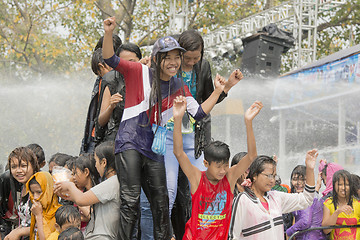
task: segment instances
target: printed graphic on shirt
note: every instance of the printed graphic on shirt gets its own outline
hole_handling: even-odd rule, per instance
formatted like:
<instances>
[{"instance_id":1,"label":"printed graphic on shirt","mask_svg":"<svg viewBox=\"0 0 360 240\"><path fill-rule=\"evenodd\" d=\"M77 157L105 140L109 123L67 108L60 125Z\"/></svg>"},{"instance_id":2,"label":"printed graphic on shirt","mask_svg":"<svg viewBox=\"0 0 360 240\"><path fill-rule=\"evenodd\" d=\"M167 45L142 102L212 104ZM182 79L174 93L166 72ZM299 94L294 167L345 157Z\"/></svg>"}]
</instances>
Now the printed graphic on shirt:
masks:
<instances>
[{"instance_id":1,"label":"printed graphic on shirt","mask_svg":"<svg viewBox=\"0 0 360 240\"><path fill-rule=\"evenodd\" d=\"M356 228L343 228L341 229L335 229L334 235L334 239L339 239L337 240L344 239L356 239ZM339 216L336 222L337 225L356 225L357 223L357 219L355 218L339 218Z\"/></svg>"},{"instance_id":2,"label":"printed graphic on shirt","mask_svg":"<svg viewBox=\"0 0 360 240\"><path fill-rule=\"evenodd\" d=\"M215 198L201 196L201 199L199 204L200 206L200 212L203 212L203 214L199 214L198 217L198 227L197 229L203 230L212 227L219 227L223 225L223 224L218 225L216 221L217 220L222 220L226 218L226 214L221 215L221 214L225 208L226 204L227 196L227 192L224 190L216 195Z\"/></svg>"}]
</instances>

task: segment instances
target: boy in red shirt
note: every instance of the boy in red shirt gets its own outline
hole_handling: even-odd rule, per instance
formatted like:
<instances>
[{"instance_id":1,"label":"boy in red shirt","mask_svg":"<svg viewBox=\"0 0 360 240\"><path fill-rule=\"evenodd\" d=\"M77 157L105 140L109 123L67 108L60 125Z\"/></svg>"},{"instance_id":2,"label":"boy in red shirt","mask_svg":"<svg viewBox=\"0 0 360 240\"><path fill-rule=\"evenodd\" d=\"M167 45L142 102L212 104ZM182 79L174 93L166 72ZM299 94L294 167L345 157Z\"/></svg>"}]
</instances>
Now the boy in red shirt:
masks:
<instances>
[{"instance_id":1,"label":"boy in red shirt","mask_svg":"<svg viewBox=\"0 0 360 240\"><path fill-rule=\"evenodd\" d=\"M206 172L202 172L192 164L183 150L181 128L182 118L186 109L186 98L182 96L178 96L174 101L173 109L174 125L173 137L174 145L174 153L183 171L187 177L191 185L192 205L192 214L190 219L186 225L183 240L206 239L226 240L227 239L231 215L234 188L237 180L248 168L257 155L255 139L252 126L252 121L259 112L263 106L261 102L256 101L251 106L244 114L247 134L247 138L248 154L239 161L240 162L229 169L229 163L230 153L228 145L219 141L212 142L204 149L204 164L207 168ZM237 78L242 78L242 73L238 69L235 73Z\"/></svg>"}]
</instances>

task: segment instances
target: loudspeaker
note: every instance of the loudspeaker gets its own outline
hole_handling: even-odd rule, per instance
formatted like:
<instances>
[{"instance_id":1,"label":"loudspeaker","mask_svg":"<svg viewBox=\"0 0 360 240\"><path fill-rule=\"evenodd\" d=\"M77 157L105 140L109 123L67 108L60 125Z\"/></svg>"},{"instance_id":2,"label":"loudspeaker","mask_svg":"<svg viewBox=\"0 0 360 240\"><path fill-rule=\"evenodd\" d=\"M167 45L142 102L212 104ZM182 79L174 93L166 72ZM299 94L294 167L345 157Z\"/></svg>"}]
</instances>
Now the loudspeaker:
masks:
<instances>
[{"instance_id":1,"label":"loudspeaker","mask_svg":"<svg viewBox=\"0 0 360 240\"><path fill-rule=\"evenodd\" d=\"M258 33L242 40L243 41L244 51L242 57L242 61L241 68L245 75L249 75L258 74L264 77L276 76L279 75L281 62L281 53L286 52L291 45L282 40L278 38L269 36L263 33Z\"/></svg>"}]
</instances>

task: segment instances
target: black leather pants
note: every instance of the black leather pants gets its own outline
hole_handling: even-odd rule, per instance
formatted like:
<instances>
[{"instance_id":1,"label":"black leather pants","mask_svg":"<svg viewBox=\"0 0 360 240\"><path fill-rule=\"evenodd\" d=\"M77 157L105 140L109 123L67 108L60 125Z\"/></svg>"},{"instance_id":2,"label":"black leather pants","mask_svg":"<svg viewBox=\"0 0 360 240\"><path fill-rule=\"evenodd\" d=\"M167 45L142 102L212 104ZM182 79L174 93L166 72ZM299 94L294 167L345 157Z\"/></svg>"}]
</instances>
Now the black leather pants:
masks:
<instances>
[{"instance_id":1,"label":"black leather pants","mask_svg":"<svg viewBox=\"0 0 360 240\"><path fill-rule=\"evenodd\" d=\"M166 185L166 176L164 163L151 160L135 150L127 150L116 155L116 168L117 174L120 184L120 197L121 201L120 212L120 222L118 239L125 240L130 240L134 233L135 226L138 222L139 214L139 207L141 188L142 187L150 203L153 217L154 229L154 239L158 240L162 239L166 240L170 239L169 201L168 197L168 193Z\"/></svg>"}]
</instances>

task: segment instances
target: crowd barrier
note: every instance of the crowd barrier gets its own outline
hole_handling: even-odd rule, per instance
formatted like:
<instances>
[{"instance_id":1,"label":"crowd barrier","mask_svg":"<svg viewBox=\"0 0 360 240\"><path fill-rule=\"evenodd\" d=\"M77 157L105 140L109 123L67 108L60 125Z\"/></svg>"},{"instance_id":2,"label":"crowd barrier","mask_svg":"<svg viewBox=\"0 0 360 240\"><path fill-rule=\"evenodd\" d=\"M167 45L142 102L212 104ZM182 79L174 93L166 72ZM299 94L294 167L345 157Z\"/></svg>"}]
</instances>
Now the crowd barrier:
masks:
<instances>
[{"instance_id":1,"label":"crowd barrier","mask_svg":"<svg viewBox=\"0 0 360 240\"><path fill-rule=\"evenodd\" d=\"M292 234L288 240L294 240L296 236L297 235L306 232L316 230L332 229L343 228L360 228L360 225L330 225L332 226L328 226L316 227L307 229L299 231L296 231L293 235Z\"/></svg>"}]
</instances>

